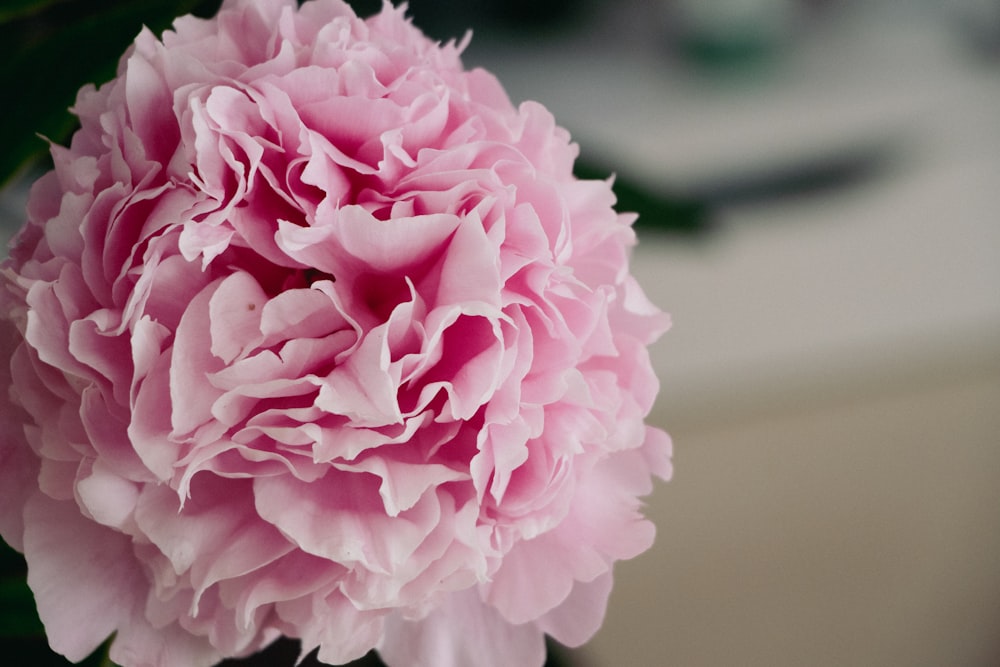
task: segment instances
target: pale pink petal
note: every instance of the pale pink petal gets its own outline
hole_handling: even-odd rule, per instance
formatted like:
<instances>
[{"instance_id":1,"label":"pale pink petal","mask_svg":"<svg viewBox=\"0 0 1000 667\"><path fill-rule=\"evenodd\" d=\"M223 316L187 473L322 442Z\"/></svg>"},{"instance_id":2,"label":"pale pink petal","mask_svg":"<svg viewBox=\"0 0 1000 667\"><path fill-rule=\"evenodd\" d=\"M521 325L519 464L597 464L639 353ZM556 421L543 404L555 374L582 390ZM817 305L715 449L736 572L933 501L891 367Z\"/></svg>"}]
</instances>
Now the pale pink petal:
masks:
<instances>
[{"instance_id":1,"label":"pale pink petal","mask_svg":"<svg viewBox=\"0 0 1000 667\"><path fill-rule=\"evenodd\" d=\"M267 296L254 278L245 272L236 272L223 279L209 299L208 318L210 325L211 353L228 365L237 357L245 354L262 342L263 337L261 331L261 311L267 300ZM204 316L200 314L192 303L192 311L198 316ZM178 335L183 330L179 326Z\"/></svg>"},{"instance_id":2,"label":"pale pink petal","mask_svg":"<svg viewBox=\"0 0 1000 667\"><path fill-rule=\"evenodd\" d=\"M440 464L428 464L423 462L399 460L373 455L351 463L334 463L338 469L373 474L382 480L379 487L379 492L383 502L385 512L391 517L395 517L401 512L412 508L427 490L449 482L466 479L468 474Z\"/></svg>"},{"instance_id":3,"label":"pale pink petal","mask_svg":"<svg viewBox=\"0 0 1000 667\"><path fill-rule=\"evenodd\" d=\"M509 622L517 624L528 623L565 602L577 581L576 574L592 579L607 571L609 566L599 555L587 550L577 554L547 533L530 540L518 543L504 558L502 565L486 587L485 599L497 609Z\"/></svg>"},{"instance_id":4,"label":"pale pink petal","mask_svg":"<svg viewBox=\"0 0 1000 667\"><path fill-rule=\"evenodd\" d=\"M11 546L19 551L23 551L23 540L24 524L23 509L28 499L37 488L38 471L39 465L38 460L29 447L24 447L22 443L23 435L22 417L14 412L6 398L0 398L0 536Z\"/></svg>"},{"instance_id":5,"label":"pale pink petal","mask_svg":"<svg viewBox=\"0 0 1000 667\"><path fill-rule=\"evenodd\" d=\"M249 628L254 615L260 608L267 608L275 603L299 600L318 590L330 590L346 573L346 568L333 564L326 560L298 550L294 550L251 573L233 577L220 582L219 587L223 601L234 609L242 628Z\"/></svg>"},{"instance_id":6,"label":"pale pink petal","mask_svg":"<svg viewBox=\"0 0 1000 667\"><path fill-rule=\"evenodd\" d=\"M316 595L289 602L277 603L276 608L281 619L296 628L302 643L302 656L319 646L318 659L327 664L343 664L363 657L374 645L383 634L383 614L378 611L359 611L345 596L336 590L325 596Z\"/></svg>"},{"instance_id":7,"label":"pale pink petal","mask_svg":"<svg viewBox=\"0 0 1000 667\"><path fill-rule=\"evenodd\" d=\"M112 632L124 625L134 609L141 608L146 592L144 577L131 551L131 541L128 537L88 520L71 501L55 501L37 492L25 506L25 556L29 563L28 583L34 593L39 613L52 648L75 663L92 653Z\"/></svg>"},{"instance_id":8,"label":"pale pink petal","mask_svg":"<svg viewBox=\"0 0 1000 667\"><path fill-rule=\"evenodd\" d=\"M110 647L109 657L116 665L129 665L157 667L210 667L220 661L221 653L205 638L194 635L174 623L164 627L154 627L140 615L133 615L128 620L127 629L116 635Z\"/></svg>"},{"instance_id":9,"label":"pale pink petal","mask_svg":"<svg viewBox=\"0 0 1000 667\"><path fill-rule=\"evenodd\" d=\"M132 481L122 478L110 470L102 460L91 463L80 471L76 487L76 492L81 508L98 523L121 530L127 530L127 525L136 507L140 491L139 485Z\"/></svg>"},{"instance_id":10,"label":"pale pink petal","mask_svg":"<svg viewBox=\"0 0 1000 667\"><path fill-rule=\"evenodd\" d=\"M176 332L169 367L169 389L170 421L173 432L183 436L211 419L211 406L220 393L208 381L208 375L222 369L222 361L212 353L209 346L203 343L212 340L211 323L209 312L212 297L219 285L218 281L207 287L195 297L183 316Z\"/></svg>"},{"instance_id":11,"label":"pale pink petal","mask_svg":"<svg viewBox=\"0 0 1000 667\"><path fill-rule=\"evenodd\" d=\"M136 481L151 481L155 479L136 452L128 435L128 424L118 412L120 405L110 404L103 392L91 388L81 393L80 416L83 426L95 451L103 459L102 463L117 475ZM126 390L129 383L125 383Z\"/></svg>"},{"instance_id":12,"label":"pale pink petal","mask_svg":"<svg viewBox=\"0 0 1000 667\"><path fill-rule=\"evenodd\" d=\"M647 427L644 449L647 464L650 471L664 481L669 481L673 473L672 457L673 447L671 437L662 430L651 427Z\"/></svg>"},{"instance_id":13,"label":"pale pink petal","mask_svg":"<svg viewBox=\"0 0 1000 667\"><path fill-rule=\"evenodd\" d=\"M134 391L135 397L132 401L132 418L128 428L129 439L138 455L149 470L157 479L165 481L173 477L173 465L182 455L180 443L169 437L172 428L170 411L164 408L171 404L170 380L171 358L169 351L160 354L152 364L145 377Z\"/></svg>"},{"instance_id":14,"label":"pale pink petal","mask_svg":"<svg viewBox=\"0 0 1000 667\"><path fill-rule=\"evenodd\" d=\"M175 491L164 486L146 488L138 500L135 518L138 527L169 559L176 573L188 573L197 598L206 588L221 580L242 575L264 566L289 552L295 547L280 535L273 527L245 509L251 501L251 483L243 480L226 480L207 475L203 478L195 478L189 496L182 507Z\"/></svg>"},{"instance_id":15,"label":"pale pink petal","mask_svg":"<svg viewBox=\"0 0 1000 667\"><path fill-rule=\"evenodd\" d=\"M284 340L300 338L318 338L348 327L348 323L328 295L316 289L293 289L281 293L271 299L264 305L260 321L260 332L269 340Z\"/></svg>"},{"instance_id":16,"label":"pale pink petal","mask_svg":"<svg viewBox=\"0 0 1000 667\"><path fill-rule=\"evenodd\" d=\"M458 593L449 594L445 601L421 620L406 620L399 611L389 616L386 621L386 629L378 645L379 654L389 667L467 667L471 665L478 667L541 667L545 659L544 635L531 624L515 625L508 622L495 610L481 601L474 588Z\"/></svg>"},{"instance_id":17,"label":"pale pink petal","mask_svg":"<svg viewBox=\"0 0 1000 667\"><path fill-rule=\"evenodd\" d=\"M374 475L345 473L332 471L321 480L308 484L286 477L259 477L254 480L254 492L257 510L261 517L273 524L302 550L344 565L360 565L375 571L389 571L405 562L433 529L441 511L433 494L426 494L411 508L394 517L386 515L379 491L380 483Z\"/></svg>"},{"instance_id":18,"label":"pale pink petal","mask_svg":"<svg viewBox=\"0 0 1000 667\"><path fill-rule=\"evenodd\" d=\"M586 643L598 630L603 622L608 601L612 588L613 578L610 570L604 574L589 582L577 582L568 596L560 605L541 616L536 622L539 629L566 646L574 648Z\"/></svg>"},{"instance_id":19,"label":"pale pink petal","mask_svg":"<svg viewBox=\"0 0 1000 667\"><path fill-rule=\"evenodd\" d=\"M402 423L403 417L397 398L399 383L399 370L390 367L390 353L387 343L388 325L383 325L368 333L351 355L326 378L315 405L333 414L346 416L358 427L383 426Z\"/></svg>"}]
</instances>

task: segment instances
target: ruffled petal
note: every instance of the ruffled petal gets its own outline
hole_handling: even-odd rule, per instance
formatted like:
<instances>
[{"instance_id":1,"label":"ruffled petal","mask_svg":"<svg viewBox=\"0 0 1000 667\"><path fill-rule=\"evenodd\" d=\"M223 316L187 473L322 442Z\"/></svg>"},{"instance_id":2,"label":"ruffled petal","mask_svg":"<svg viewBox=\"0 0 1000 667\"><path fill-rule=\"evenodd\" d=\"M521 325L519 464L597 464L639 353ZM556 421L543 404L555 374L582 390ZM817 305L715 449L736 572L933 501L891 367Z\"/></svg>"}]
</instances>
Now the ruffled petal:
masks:
<instances>
[{"instance_id":1,"label":"ruffled petal","mask_svg":"<svg viewBox=\"0 0 1000 667\"><path fill-rule=\"evenodd\" d=\"M381 657L389 667L466 667L471 664L480 667L508 667L515 665L526 667L541 667L545 660L545 648L543 636L533 625L515 625L508 622L495 610L481 601L475 589L450 595L436 608L421 620L408 620L398 612L389 616L386 621L386 628L377 649Z\"/></svg>"},{"instance_id":2,"label":"ruffled petal","mask_svg":"<svg viewBox=\"0 0 1000 667\"><path fill-rule=\"evenodd\" d=\"M35 493L25 507L24 551L29 564L28 583L34 593L39 613L52 649L74 662L80 661L94 651L114 631L125 626L135 610L142 608L146 592L145 578L131 551L131 539L85 518L72 501L55 501L40 493Z\"/></svg>"}]
</instances>

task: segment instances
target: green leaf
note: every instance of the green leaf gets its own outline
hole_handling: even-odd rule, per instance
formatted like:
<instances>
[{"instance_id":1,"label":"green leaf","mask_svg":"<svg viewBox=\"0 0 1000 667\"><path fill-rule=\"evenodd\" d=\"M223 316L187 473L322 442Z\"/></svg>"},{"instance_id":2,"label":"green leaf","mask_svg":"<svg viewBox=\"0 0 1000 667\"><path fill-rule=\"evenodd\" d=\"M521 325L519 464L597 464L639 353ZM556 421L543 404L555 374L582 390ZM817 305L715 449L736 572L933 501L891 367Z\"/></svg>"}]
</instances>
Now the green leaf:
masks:
<instances>
[{"instance_id":1,"label":"green leaf","mask_svg":"<svg viewBox=\"0 0 1000 667\"><path fill-rule=\"evenodd\" d=\"M34 597L25 580L12 578L2 578L0 582L0 638L21 637L37 637L44 636L44 629L37 615Z\"/></svg>"},{"instance_id":2,"label":"green leaf","mask_svg":"<svg viewBox=\"0 0 1000 667\"><path fill-rule=\"evenodd\" d=\"M44 637L43 627L38 618L34 597L26 582L26 566L23 556L5 543L0 540L0 640L13 637L32 638Z\"/></svg>"},{"instance_id":3,"label":"green leaf","mask_svg":"<svg viewBox=\"0 0 1000 667\"><path fill-rule=\"evenodd\" d=\"M50 7L65 0L5 0L4 6L0 7L0 22L5 22L13 19L40 13Z\"/></svg>"}]
</instances>

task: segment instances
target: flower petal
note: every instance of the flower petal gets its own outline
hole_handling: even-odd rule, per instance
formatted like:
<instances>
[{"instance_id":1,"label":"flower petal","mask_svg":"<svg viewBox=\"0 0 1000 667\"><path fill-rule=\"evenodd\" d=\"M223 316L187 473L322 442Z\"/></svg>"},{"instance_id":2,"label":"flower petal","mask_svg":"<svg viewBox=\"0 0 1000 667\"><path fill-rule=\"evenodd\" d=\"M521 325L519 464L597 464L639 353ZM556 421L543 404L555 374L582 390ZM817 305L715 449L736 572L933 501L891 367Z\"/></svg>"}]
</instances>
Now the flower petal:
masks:
<instances>
[{"instance_id":1,"label":"flower petal","mask_svg":"<svg viewBox=\"0 0 1000 667\"><path fill-rule=\"evenodd\" d=\"M514 664L523 667L541 667L545 659L545 646L542 634L531 625L515 625L508 622L495 610L482 602L473 588L447 596L443 603L421 620L408 620L398 611L387 618L385 631L376 649L389 667L406 667L410 665L422 665L438 667L509 667Z\"/></svg>"},{"instance_id":2,"label":"flower petal","mask_svg":"<svg viewBox=\"0 0 1000 667\"><path fill-rule=\"evenodd\" d=\"M56 501L36 492L25 506L25 556L29 563L28 583L35 595L38 611L53 649L76 663L94 651L112 632L124 626L135 609L141 609L146 592L144 576L131 551L131 540L125 535L118 533L85 518L72 501Z\"/></svg>"}]
</instances>

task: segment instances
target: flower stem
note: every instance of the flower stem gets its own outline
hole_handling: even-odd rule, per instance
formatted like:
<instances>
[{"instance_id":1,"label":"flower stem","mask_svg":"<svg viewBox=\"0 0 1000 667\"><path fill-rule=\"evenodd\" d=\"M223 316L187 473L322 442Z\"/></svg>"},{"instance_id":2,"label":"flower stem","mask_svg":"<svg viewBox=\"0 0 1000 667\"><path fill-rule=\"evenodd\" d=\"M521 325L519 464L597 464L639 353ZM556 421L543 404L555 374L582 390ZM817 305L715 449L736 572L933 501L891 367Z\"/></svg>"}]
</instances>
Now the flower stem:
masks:
<instances>
[{"instance_id":1,"label":"flower stem","mask_svg":"<svg viewBox=\"0 0 1000 667\"><path fill-rule=\"evenodd\" d=\"M119 667L110 659L110 646L111 642L109 641L105 646L102 657L99 667Z\"/></svg>"}]
</instances>

